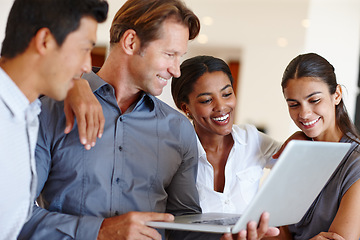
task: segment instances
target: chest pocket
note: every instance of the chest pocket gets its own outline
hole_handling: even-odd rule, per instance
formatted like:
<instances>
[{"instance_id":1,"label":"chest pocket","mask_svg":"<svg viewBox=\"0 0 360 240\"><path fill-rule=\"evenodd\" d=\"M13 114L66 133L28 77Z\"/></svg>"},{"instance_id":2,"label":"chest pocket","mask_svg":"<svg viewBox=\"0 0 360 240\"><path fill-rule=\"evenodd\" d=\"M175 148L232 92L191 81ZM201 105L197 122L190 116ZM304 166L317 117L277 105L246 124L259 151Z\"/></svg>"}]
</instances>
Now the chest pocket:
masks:
<instances>
[{"instance_id":1,"label":"chest pocket","mask_svg":"<svg viewBox=\"0 0 360 240\"><path fill-rule=\"evenodd\" d=\"M263 174L263 169L259 166L254 166L245 169L236 173L237 180L236 182L238 189L240 189L241 194L244 200L248 203L252 200L256 193L259 187L260 180Z\"/></svg>"}]
</instances>

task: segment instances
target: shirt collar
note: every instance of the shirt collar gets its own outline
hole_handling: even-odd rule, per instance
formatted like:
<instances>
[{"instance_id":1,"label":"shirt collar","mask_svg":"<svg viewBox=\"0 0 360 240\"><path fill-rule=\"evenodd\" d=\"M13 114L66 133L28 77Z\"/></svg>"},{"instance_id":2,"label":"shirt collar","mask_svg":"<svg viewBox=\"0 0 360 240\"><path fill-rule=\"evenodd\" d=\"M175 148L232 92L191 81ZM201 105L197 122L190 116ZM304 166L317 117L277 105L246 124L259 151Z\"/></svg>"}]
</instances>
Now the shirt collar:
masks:
<instances>
[{"instance_id":1,"label":"shirt collar","mask_svg":"<svg viewBox=\"0 0 360 240\"><path fill-rule=\"evenodd\" d=\"M85 73L82 78L87 79L89 83L91 89L94 93L98 91L104 87L107 91L114 91L113 87L108 83L101 78L96 74L100 69L99 67L93 67L92 71L89 73ZM137 108L140 105L144 105L144 104L150 108L150 110L153 110L155 106L155 97L147 93L142 93L141 97L138 102L133 105L132 108L133 109Z\"/></svg>"},{"instance_id":2,"label":"shirt collar","mask_svg":"<svg viewBox=\"0 0 360 240\"><path fill-rule=\"evenodd\" d=\"M237 131L234 131L234 126L232 127L232 131L231 133L233 137L234 141L235 141L240 144L243 145L245 145L246 147L247 144L245 139L240 135L239 134Z\"/></svg>"},{"instance_id":3,"label":"shirt collar","mask_svg":"<svg viewBox=\"0 0 360 240\"><path fill-rule=\"evenodd\" d=\"M93 67L93 71L92 71L88 73L84 73L82 77L83 78L87 79L89 83L90 87L93 92L95 92L102 87L109 84L106 82L96 74L96 73L101 69L97 67Z\"/></svg>"},{"instance_id":4,"label":"shirt collar","mask_svg":"<svg viewBox=\"0 0 360 240\"><path fill-rule=\"evenodd\" d=\"M241 137L235 130L234 132L234 128L232 128L232 132L231 133L233 137L235 143L234 144L235 147L236 143L247 146L247 144L245 140L241 138ZM203 159L206 160L206 153L197 135L196 136L197 140L198 152L199 159Z\"/></svg>"}]
</instances>

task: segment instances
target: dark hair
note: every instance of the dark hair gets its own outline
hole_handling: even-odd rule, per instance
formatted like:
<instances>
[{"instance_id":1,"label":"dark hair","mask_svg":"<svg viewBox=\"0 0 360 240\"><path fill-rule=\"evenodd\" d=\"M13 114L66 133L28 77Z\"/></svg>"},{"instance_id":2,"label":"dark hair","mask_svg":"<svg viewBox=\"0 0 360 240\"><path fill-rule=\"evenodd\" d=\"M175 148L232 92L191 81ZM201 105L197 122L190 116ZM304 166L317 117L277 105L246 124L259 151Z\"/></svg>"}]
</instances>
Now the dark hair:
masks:
<instances>
[{"instance_id":1,"label":"dark hair","mask_svg":"<svg viewBox=\"0 0 360 240\"><path fill-rule=\"evenodd\" d=\"M194 39L199 34L200 28L200 22L196 15L180 0L129 0L119 9L114 18L110 31L110 42L111 46L119 42L125 31L129 29L135 30L140 39L142 48L152 41L160 38L161 34L160 30L163 21L171 17L173 17L178 22L183 24L189 28L189 40Z\"/></svg>"},{"instance_id":2,"label":"dark hair","mask_svg":"<svg viewBox=\"0 0 360 240\"><path fill-rule=\"evenodd\" d=\"M13 5L10 11L7 23L5 38L2 45L1 56L8 58L14 58L15 56L24 52L28 46L31 40L41 28L48 28L56 40L58 45L61 46L65 40L68 34L78 29L82 17L92 17L98 22L103 22L106 20L108 11L108 3L104 0L15 0Z\"/></svg>"},{"instance_id":3,"label":"dark hair","mask_svg":"<svg viewBox=\"0 0 360 240\"><path fill-rule=\"evenodd\" d=\"M298 79L304 77L313 77L319 79L328 85L330 95L331 94L334 94L338 85L336 78L335 71L334 67L324 58L317 54L313 53L309 53L300 55L295 58L289 63L284 72L281 84L283 91L286 87L289 80L294 79ZM348 131L358 138L359 138L359 135L354 124L353 124L348 115L343 99L341 99L340 103L336 106L335 110L336 116L336 123L342 132L344 134L354 140L351 136L347 135Z\"/></svg>"},{"instance_id":4,"label":"dark hair","mask_svg":"<svg viewBox=\"0 0 360 240\"><path fill-rule=\"evenodd\" d=\"M203 75L208 72L208 73L220 71L227 75L232 85L233 85L233 78L229 66L221 59L210 56L197 56L186 60L180 65L181 76L177 78L172 78L171 88L172 96L177 107L181 110L181 103L189 103L189 95L193 90L195 84L198 79Z\"/></svg>"}]
</instances>

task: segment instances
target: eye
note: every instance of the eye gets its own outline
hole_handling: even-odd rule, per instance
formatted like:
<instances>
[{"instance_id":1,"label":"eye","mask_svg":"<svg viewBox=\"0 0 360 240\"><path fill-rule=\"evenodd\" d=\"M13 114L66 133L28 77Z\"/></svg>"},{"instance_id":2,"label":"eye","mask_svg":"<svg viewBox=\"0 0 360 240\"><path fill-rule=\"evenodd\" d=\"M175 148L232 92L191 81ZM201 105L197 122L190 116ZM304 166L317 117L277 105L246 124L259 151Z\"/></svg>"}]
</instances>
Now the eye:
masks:
<instances>
[{"instance_id":1,"label":"eye","mask_svg":"<svg viewBox=\"0 0 360 240\"><path fill-rule=\"evenodd\" d=\"M207 104L212 102L212 99L206 99L198 101L202 104Z\"/></svg>"},{"instance_id":2,"label":"eye","mask_svg":"<svg viewBox=\"0 0 360 240\"><path fill-rule=\"evenodd\" d=\"M297 103L289 103L288 106L290 108L295 108L299 106L299 104Z\"/></svg>"},{"instance_id":3,"label":"eye","mask_svg":"<svg viewBox=\"0 0 360 240\"><path fill-rule=\"evenodd\" d=\"M313 100L310 100L311 103L315 103L315 104L319 102L320 100L321 99L317 99Z\"/></svg>"},{"instance_id":4,"label":"eye","mask_svg":"<svg viewBox=\"0 0 360 240\"><path fill-rule=\"evenodd\" d=\"M226 98L232 95L234 93L231 92L229 93L222 94L224 95L222 96Z\"/></svg>"},{"instance_id":5,"label":"eye","mask_svg":"<svg viewBox=\"0 0 360 240\"><path fill-rule=\"evenodd\" d=\"M165 53L168 57L172 58L176 55L174 53Z\"/></svg>"},{"instance_id":6,"label":"eye","mask_svg":"<svg viewBox=\"0 0 360 240\"><path fill-rule=\"evenodd\" d=\"M83 52L86 54L91 53L92 49L93 48L83 48Z\"/></svg>"}]
</instances>

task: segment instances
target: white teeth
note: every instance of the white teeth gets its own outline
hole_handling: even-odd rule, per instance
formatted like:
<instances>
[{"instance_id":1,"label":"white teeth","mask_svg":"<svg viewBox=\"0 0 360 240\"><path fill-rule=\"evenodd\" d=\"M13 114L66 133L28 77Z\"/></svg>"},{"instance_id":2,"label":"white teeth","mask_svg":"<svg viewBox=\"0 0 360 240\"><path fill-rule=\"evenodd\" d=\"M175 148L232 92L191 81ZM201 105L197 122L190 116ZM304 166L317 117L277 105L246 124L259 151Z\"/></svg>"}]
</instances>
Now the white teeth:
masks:
<instances>
[{"instance_id":1,"label":"white teeth","mask_svg":"<svg viewBox=\"0 0 360 240\"><path fill-rule=\"evenodd\" d=\"M157 74L157 78L163 81L167 82L171 79L166 79L158 75Z\"/></svg>"},{"instance_id":2,"label":"white teeth","mask_svg":"<svg viewBox=\"0 0 360 240\"><path fill-rule=\"evenodd\" d=\"M319 120L317 119L314 120L310 122L303 123L303 125L308 126L313 124L317 122Z\"/></svg>"},{"instance_id":3,"label":"white teeth","mask_svg":"<svg viewBox=\"0 0 360 240\"><path fill-rule=\"evenodd\" d=\"M218 121L225 121L229 116L229 114L227 114L221 117L216 118L212 118L213 120Z\"/></svg>"}]
</instances>

